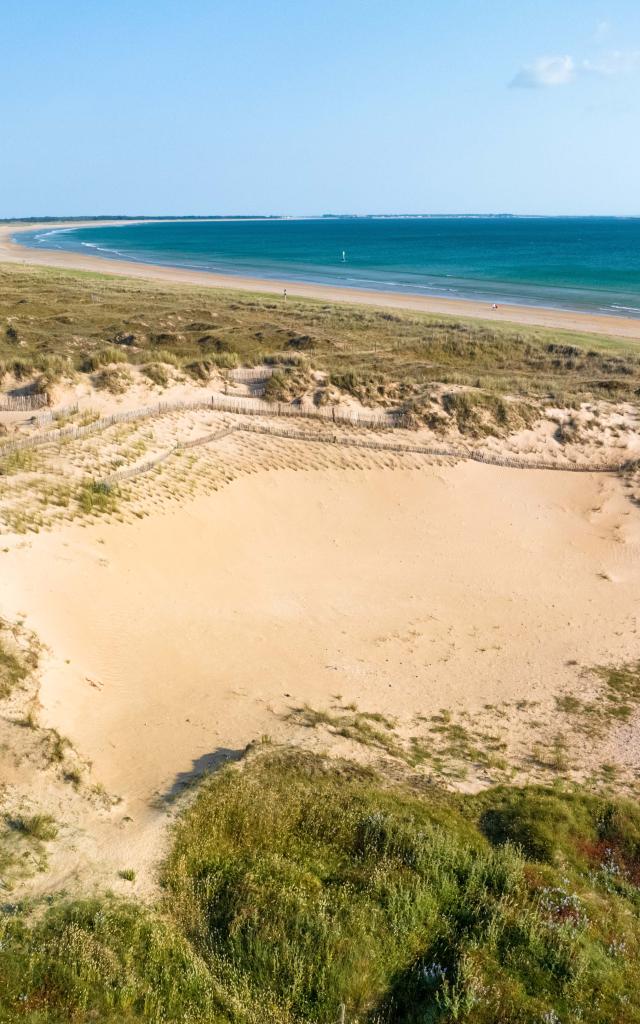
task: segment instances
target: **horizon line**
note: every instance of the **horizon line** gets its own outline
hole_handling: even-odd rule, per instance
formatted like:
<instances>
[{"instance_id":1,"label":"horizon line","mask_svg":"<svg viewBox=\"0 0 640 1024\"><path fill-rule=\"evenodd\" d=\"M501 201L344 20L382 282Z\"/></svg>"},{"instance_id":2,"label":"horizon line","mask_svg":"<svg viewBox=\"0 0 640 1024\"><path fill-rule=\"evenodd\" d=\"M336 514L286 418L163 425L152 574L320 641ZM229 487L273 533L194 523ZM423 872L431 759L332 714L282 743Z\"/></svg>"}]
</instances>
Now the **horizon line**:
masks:
<instances>
[{"instance_id":1,"label":"horizon line","mask_svg":"<svg viewBox=\"0 0 640 1024\"><path fill-rule=\"evenodd\" d=\"M327 212L319 214L282 214L278 213L262 214L112 214L56 215L48 214L17 217L0 217L0 224L21 223L93 221L125 220L130 221L214 221L237 220L312 220L335 219L486 219L640 219L640 213L610 214L537 214L505 212L433 213L339 213Z\"/></svg>"}]
</instances>

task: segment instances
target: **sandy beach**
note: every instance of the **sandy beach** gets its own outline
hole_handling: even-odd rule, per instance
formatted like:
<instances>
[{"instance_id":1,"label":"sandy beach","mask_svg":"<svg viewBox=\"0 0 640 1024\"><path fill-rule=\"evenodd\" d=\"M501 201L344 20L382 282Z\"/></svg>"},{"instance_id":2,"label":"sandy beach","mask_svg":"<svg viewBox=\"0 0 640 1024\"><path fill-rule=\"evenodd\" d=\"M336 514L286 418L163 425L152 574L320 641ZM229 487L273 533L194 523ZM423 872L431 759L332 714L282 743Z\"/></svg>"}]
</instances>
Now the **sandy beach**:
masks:
<instances>
[{"instance_id":1,"label":"sandy beach","mask_svg":"<svg viewBox=\"0 0 640 1024\"><path fill-rule=\"evenodd\" d=\"M36 230L40 228L98 226L103 223L112 225L135 222L94 222L66 222L39 224L4 224L0 226L0 261L72 269L179 284L282 295L284 287L290 297L313 298L327 301L407 310L474 318L504 323L514 323L640 340L640 320L518 305L504 305L494 311L489 303L337 287L283 280L271 280L182 269L52 250L34 249L19 245L11 237L19 232Z\"/></svg>"}]
</instances>

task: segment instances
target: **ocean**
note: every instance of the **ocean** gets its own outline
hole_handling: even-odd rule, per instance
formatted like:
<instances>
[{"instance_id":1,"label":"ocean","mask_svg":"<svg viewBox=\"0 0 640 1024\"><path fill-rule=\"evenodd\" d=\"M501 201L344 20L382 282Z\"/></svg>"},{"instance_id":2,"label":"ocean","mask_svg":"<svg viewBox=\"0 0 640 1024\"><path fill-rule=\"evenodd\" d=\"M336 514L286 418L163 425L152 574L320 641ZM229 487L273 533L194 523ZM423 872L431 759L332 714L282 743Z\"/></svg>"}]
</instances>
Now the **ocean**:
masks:
<instances>
[{"instance_id":1,"label":"ocean","mask_svg":"<svg viewBox=\"0 0 640 1024\"><path fill-rule=\"evenodd\" d=\"M640 318L640 218L528 218L494 217L351 218L179 221L63 229L45 229L20 234L17 240L26 245L221 273L461 299L531 305Z\"/></svg>"}]
</instances>

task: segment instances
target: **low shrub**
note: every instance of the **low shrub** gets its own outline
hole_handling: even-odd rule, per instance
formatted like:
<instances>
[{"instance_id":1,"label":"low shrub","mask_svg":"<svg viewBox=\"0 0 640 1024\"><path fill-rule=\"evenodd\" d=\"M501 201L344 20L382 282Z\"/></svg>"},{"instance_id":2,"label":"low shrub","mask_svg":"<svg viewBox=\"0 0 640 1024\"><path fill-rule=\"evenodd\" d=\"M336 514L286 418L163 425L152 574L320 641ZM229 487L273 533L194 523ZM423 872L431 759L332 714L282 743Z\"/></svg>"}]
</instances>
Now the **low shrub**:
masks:
<instances>
[{"instance_id":1,"label":"low shrub","mask_svg":"<svg viewBox=\"0 0 640 1024\"><path fill-rule=\"evenodd\" d=\"M0 918L0 1020L42 1023L139 1021L216 1024L332 1024L339 1020L363 1024L628 1024L640 1023L640 975L636 967L640 941L640 890L636 870L640 836L640 811L632 802L606 800L578 790L497 788L476 796L453 795L433 786L402 784L363 767L291 750L258 755L242 767L228 767L206 781L176 826L173 845L163 870L164 899L153 909L118 900L56 902L32 918L20 911Z\"/></svg>"},{"instance_id":2,"label":"low shrub","mask_svg":"<svg viewBox=\"0 0 640 1024\"><path fill-rule=\"evenodd\" d=\"M127 366L108 366L94 375L94 383L97 388L106 390L115 395L122 394L126 392L133 382L131 374Z\"/></svg>"},{"instance_id":3,"label":"low shrub","mask_svg":"<svg viewBox=\"0 0 640 1024\"><path fill-rule=\"evenodd\" d=\"M170 376L166 365L160 362L154 362L148 364L143 367L143 372L150 381L160 387L167 387L170 382Z\"/></svg>"}]
</instances>

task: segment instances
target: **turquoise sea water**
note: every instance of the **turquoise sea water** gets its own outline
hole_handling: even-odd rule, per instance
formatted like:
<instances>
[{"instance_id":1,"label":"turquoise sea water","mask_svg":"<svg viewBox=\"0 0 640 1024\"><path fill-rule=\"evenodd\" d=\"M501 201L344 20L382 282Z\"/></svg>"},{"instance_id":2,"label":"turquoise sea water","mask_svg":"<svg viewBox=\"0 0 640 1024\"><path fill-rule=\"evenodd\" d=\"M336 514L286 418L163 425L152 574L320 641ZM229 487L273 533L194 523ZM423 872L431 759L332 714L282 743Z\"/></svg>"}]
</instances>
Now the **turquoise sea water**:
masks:
<instances>
[{"instance_id":1,"label":"turquoise sea water","mask_svg":"<svg viewBox=\"0 0 640 1024\"><path fill-rule=\"evenodd\" d=\"M352 218L168 222L36 231L19 235L19 242L40 248L56 248L101 256L240 275L457 298L470 298L502 303L516 303L604 313L640 318L640 218L528 218L504 217Z\"/></svg>"}]
</instances>

